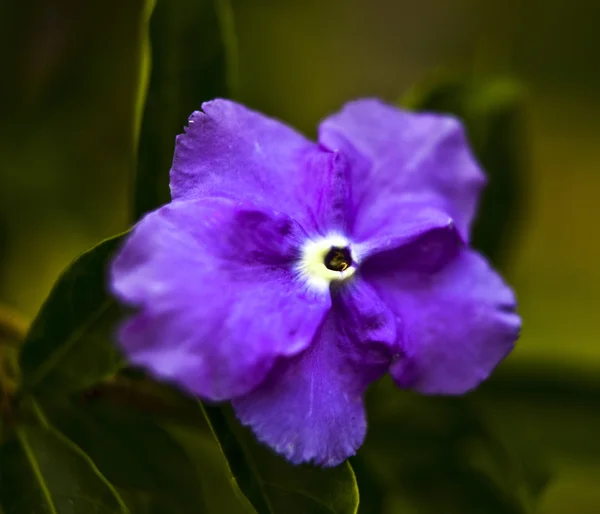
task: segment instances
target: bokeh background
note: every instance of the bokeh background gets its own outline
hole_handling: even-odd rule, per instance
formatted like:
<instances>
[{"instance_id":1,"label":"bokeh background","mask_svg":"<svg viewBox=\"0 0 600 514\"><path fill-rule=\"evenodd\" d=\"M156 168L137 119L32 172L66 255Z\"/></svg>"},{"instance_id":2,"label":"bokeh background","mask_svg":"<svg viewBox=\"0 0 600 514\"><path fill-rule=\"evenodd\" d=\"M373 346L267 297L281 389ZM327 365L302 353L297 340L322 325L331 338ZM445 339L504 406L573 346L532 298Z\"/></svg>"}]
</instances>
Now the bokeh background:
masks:
<instances>
[{"instance_id":1,"label":"bokeh background","mask_svg":"<svg viewBox=\"0 0 600 514\"><path fill-rule=\"evenodd\" d=\"M486 408L501 432L520 449L532 449L551 477L538 502L542 514L594 514L600 511L600 239L598 235L600 180L600 63L598 59L600 3L589 0L419 0L237 0L234 4L239 50L239 99L248 105L282 119L313 135L318 120L355 97L376 96L394 101L434 69L447 68L515 78L523 85L523 203L502 269L518 293L525 328L518 347L497 373L507 386L499 393L492 387ZM0 301L33 317L62 269L80 252L127 227L135 157L134 124L139 71L141 1L137 0L0 0Z\"/></svg>"}]
</instances>

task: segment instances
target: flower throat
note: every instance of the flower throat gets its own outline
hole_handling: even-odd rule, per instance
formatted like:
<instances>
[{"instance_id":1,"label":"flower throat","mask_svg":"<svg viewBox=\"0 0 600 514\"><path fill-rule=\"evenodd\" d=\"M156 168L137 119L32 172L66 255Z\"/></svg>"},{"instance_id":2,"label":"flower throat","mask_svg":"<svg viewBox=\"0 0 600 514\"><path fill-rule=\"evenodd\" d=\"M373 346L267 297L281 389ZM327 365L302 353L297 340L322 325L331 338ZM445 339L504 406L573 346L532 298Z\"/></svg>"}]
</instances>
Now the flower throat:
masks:
<instances>
[{"instance_id":1,"label":"flower throat","mask_svg":"<svg viewBox=\"0 0 600 514\"><path fill-rule=\"evenodd\" d=\"M352 264L352 260L351 256L350 251L347 247L331 247L331 248L324 258L324 263L327 268L333 271L342 272L349 268Z\"/></svg>"}]
</instances>

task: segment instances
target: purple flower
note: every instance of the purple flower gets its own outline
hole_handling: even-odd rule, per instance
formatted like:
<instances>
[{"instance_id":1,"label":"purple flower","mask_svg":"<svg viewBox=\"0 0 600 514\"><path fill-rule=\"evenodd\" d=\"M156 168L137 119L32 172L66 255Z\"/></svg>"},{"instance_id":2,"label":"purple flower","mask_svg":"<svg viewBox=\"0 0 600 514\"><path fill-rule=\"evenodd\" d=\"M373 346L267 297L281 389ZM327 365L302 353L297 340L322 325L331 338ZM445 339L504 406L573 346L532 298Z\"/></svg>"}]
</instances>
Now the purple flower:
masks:
<instances>
[{"instance_id":1,"label":"purple flower","mask_svg":"<svg viewBox=\"0 0 600 514\"><path fill-rule=\"evenodd\" d=\"M370 99L354 101L320 124L318 145L281 123L229 101L216 100L203 104L203 112L192 113L185 134L178 136L171 176L172 202L151 213L138 223L111 267L111 288L118 299L138 310L120 329L119 341L130 362L209 401L230 400L241 422L251 427L259 439L294 463L311 461L324 466L336 465L355 453L366 435L363 395L368 385L389 371L398 386L427 394L460 394L475 388L512 349L521 328L514 295L482 257L468 247L470 226L485 179L471 153L461 124L452 117L409 113Z\"/></svg>"}]
</instances>

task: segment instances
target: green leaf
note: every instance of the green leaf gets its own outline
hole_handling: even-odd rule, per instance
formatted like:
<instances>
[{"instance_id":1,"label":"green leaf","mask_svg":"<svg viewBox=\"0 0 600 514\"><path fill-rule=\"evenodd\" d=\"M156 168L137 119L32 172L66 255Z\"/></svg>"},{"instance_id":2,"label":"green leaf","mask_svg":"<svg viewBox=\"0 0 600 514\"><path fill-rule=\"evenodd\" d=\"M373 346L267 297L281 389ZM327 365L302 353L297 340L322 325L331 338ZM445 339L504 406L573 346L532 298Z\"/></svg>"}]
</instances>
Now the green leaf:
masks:
<instances>
[{"instance_id":1,"label":"green leaf","mask_svg":"<svg viewBox=\"0 0 600 514\"><path fill-rule=\"evenodd\" d=\"M100 470L115 487L127 492L126 498L137 497L136 505L141 499L156 509L160 505L167 506L171 514L193 514L206 511L202 493L202 484L193 464L177 441L164 429L155 423L150 416L132 409L107 403L101 398L88 401L74 401L66 407L51 414L54 424L92 458Z\"/></svg>"},{"instance_id":2,"label":"green leaf","mask_svg":"<svg viewBox=\"0 0 600 514\"><path fill-rule=\"evenodd\" d=\"M129 512L127 508L115 490L97 469L89 457L70 441L51 427L26 424L17 427L13 437L0 448L0 508L7 514L124 514Z\"/></svg>"},{"instance_id":3,"label":"green leaf","mask_svg":"<svg viewBox=\"0 0 600 514\"><path fill-rule=\"evenodd\" d=\"M429 78L409 91L400 103L411 109L453 114L463 120L474 151L486 173L490 182L484 192L473 230L473 246L481 251L497 266L505 260L523 208L523 190L525 159L523 116L523 96L521 88L512 80L506 78L484 77L466 75L438 74Z\"/></svg>"},{"instance_id":4,"label":"green leaf","mask_svg":"<svg viewBox=\"0 0 600 514\"><path fill-rule=\"evenodd\" d=\"M596 374L587 374L576 368L558 367L551 364L537 363L535 367L525 364L514 364L500 368L488 382L484 383L477 393L482 399L482 403L493 422L514 440L519 442L522 450L530 452L532 448L544 448L545 458L558 468L566 463L586 468L597 467L600 471L600 408L600 377ZM538 473L534 480L544 485Z\"/></svg>"},{"instance_id":5,"label":"green leaf","mask_svg":"<svg viewBox=\"0 0 600 514\"><path fill-rule=\"evenodd\" d=\"M461 514L522 514L531 513L541 491L539 475L533 480L525 468L525 460L515 451L511 441L506 441L504 435L496 430L496 424L490 423L476 395L455 398L423 397L398 391L389 378L375 385L370 392L369 411L370 428L366 442L360 452L367 472L372 474L407 512ZM533 453L528 460L534 462Z\"/></svg>"},{"instance_id":6,"label":"green leaf","mask_svg":"<svg viewBox=\"0 0 600 514\"><path fill-rule=\"evenodd\" d=\"M197 511L201 503L203 514L257 514L234 481L197 401L165 383L153 381L138 371L123 369L116 378L97 387L85 401L78 400L61 407L54 405L51 413L52 419L93 457L102 471L118 488L126 502L136 514L184 514L192 506ZM147 448L157 448L156 454L149 452Z\"/></svg>"},{"instance_id":7,"label":"green leaf","mask_svg":"<svg viewBox=\"0 0 600 514\"><path fill-rule=\"evenodd\" d=\"M386 490L381 480L374 474L371 471L366 463L361 450L359 450L357 454L353 457L350 460L356 479L360 493L359 514L379 514L385 512L386 496Z\"/></svg>"},{"instance_id":8,"label":"green leaf","mask_svg":"<svg viewBox=\"0 0 600 514\"><path fill-rule=\"evenodd\" d=\"M354 473L348 462L336 468L323 469L310 466L294 466L257 442L255 436L237 421L230 406L204 406L172 387L134 374L128 377L122 372L119 379L100 389L100 401L105 394L108 401L122 401L132 408L138 407L147 411L149 416L173 434L196 464L200 475L208 512L239 514L294 514L299 513L356 514L358 506L358 490ZM147 498L138 498L137 502L147 502ZM227 508L222 507L225 495ZM146 503L141 508L148 508Z\"/></svg>"},{"instance_id":9,"label":"green leaf","mask_svg":"<svg viewBox=\"0 0 600 514\"><path fill-rule=\"evenodd\" d=\"M592 513L600 512L600 492L597 487L600 477L600 400L600 378L598 374L584 372L579 368L540 362L532 363L512 362L510 366L503 366L477 392L487 415L497 429L502 431L515 449L524 459L524 472L534 487L544 493L540 500L539 511L547 514ZM544 473L531 457L542 449L545 468L550 470L552 474Z\"/></svg>"},{"instance_id":10,"label":"green leaf","mask_svg":"<svg viewBox=\"0 0 600 514\"><path fill-rule=\"evenodd\" d=\"M106 292L106 269L110 258L124 236L120 235L106 240L82 255L66 269L53 288L33 323L21 349L20 360L22 382L20 390L24 393L33 393L38 397L56 396L84 389L94 385L114 373L122 365L120 355L112 343L115 323L120 313L118 305Z\"/></svg>"},{"instance_id":11,"label":"green leaf","mask_svg":"<svg viewBox=\"0 0 600 514\"><path fill-rule=\"evenodd\" d=\"M475 394L480 408L496 431L501 433L521 462L522 471L530 490L540 497L535 511L547 514L593 513L600 512L600 492L597 486L600 479L600 412L600 376L596 373L587 373L579 368L540 362L530 363L517 361L501 367L490 380L484 383Z\"/></svg>"},{"instance_id":12,"label":"green leaf","mask_svg":"<svg viewBox=\"0 0 600 514\"><path fill-rule=\"evenodd\" d=\"M224 458L219 445L205 425L197 426L191 426L186 424L167 422L164 427L181 443L188 455L194 462L202 479L203 492L208 514L220 514L224 512L228 514L257 514L257 511L240 489L235 478L232 474L227 462Z\"/></svg>"},{"instance_id":13,"label":"green leaf","mask_svg":"<svg viewBox=\"0 0 600 514\"><path fill-rule=\"evenodd\" d=\"M229 0L158 0L150 24L150 37L152 52L152 66L146 104L142 123L134 197L134 218L138 219L145 213L169 201L169 172L173 159L175 136L182 132L192 111L200 109L201 103L207 100L231 95L236 79L235 38Z\"/></svg>"},{"instance_id":14,"label":"green leaf","mask_svg":"<svg viewBox=\"0 0 600 514\"><path fill-rule=\"evenodd\" d=\"M231 409L227 407L205 406L206 418L237 483L259 514L298 514L308 512L318 514L354 514L358 511L359 498L355 475L349 461L335 468L324 469L306 465L302 466L292 465L257 442L253 434L237 422Z\"/></svg>"}]
</instances>

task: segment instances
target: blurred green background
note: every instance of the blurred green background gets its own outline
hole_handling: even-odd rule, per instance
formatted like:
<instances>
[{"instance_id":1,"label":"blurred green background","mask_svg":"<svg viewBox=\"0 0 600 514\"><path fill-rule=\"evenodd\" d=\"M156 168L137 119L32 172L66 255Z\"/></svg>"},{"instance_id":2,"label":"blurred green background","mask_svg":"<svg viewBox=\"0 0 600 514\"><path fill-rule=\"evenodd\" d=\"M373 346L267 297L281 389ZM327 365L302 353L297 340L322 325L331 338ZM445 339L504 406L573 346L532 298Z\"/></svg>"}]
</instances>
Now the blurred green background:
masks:
<instances>
[{"instance_id":1,"label":"blurred green background","mask_svg":"<svg viewBox=\"0 0 600 514\"><path fill-rule=\"evenodd\" d=\"M434 69L445 67L516 77L525 85L525 205L503 271L518 293L525 330L517 348L498 372L508 385L499 394L492 386L486 409L507 438L519 439L518 447L536 449L552 475L538 507L543 514L600 513L600 345L600 239L598 235L600 179L600 67L598 63L600 3L590 0L516 0L483 2L475 0L293 0L239 0L234 3L240 59L238 99L314 135L317 121L351 98L374 95L393 101ZM0 0L0 22L0 300L33 317L61 270L81 251L127 227L135 157L134 124L142 47L141 0Z\"/></svg>"}]
</instances>

